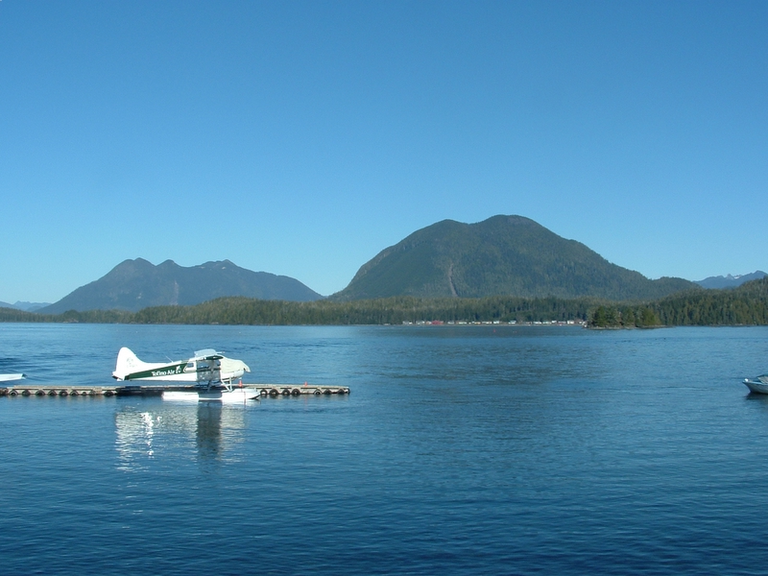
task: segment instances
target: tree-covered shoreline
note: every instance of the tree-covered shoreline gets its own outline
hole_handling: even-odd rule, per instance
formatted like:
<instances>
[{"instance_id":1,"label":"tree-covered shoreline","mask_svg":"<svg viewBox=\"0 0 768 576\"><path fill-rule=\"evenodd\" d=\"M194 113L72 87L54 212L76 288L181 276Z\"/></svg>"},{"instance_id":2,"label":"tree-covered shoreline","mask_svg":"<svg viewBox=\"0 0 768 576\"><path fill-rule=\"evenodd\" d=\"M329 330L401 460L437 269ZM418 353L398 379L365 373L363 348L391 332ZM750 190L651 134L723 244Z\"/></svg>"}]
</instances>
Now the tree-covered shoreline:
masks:
<instances>
[{"instance_id":1,"label":"tree-covered shoreline","mask_svg":"<svg viewBox=\"0 0 768 576\"><path fill-rule=\"evenodd\" d=\"M397 297L341 302L322 300L311 302L294 302L237 297L221 298L193 306L162 306L146 308L137 312L113 310L70 311L54 316L0 307L0 322L15 322L159 324L298 325L377 325L428 322L461 323L490 322L511 323L562 322L586 323L590 328L646 328L664 326L768 325L768 277L745 284L737 289L715 290L696 289L648 302L611 302L588 298L570 299L546 298L524 298L500 296L481 298L431 298Z\"/></svg>"},{"instance_id":2,"label":"tree-covered shoreline","mask_svg":"<svg viewBox=\"0 0 768 576\"><path fill-rule=\"evenodd\" d=\"M598 305L591 313L587 326L595 328L623 328L669 326L717 326L768 325L768 277L746 283L737 288L720 290L704 289L690 290L647 303L606 303Z\"/></svg>"},{"instance_id":3,"label":"tree-covered shoreline","mask_svg":"<svg viewBox=\"0 0 768 576\"><path fill-rule=\"evenodd\" d=\"M301 325L378 325L428 321L453 322L483 322L490 321L509 322L566 321L585 322L596 301L588 299L564 300L553 298L527 298L493 297L476 299L454 298L433 299L409 297L400 297L342 302L326 300L310 302L293 302L274 300L262 300L240 297L218 299L192 306L163 306L146 308L137 312L96 310L84 312L69 311L58 315L45 315L4 308L0 310L0 322L60 322L147 324Z\"/></svg>"}]
</instances>

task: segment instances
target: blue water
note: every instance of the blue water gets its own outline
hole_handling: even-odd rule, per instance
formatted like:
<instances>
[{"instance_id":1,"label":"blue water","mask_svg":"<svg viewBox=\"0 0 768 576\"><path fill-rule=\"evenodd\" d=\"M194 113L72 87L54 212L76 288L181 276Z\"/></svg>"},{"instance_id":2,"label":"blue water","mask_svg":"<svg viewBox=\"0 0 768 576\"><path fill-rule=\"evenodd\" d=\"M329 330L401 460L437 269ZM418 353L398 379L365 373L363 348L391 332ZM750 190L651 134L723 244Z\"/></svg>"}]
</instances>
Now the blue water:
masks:
<instances>
[{"instance_id":1,"label":"blue water","mask_svg":"<svg viewBox=\"0 0 768 576\"><path fill-rule=\"evenodd\" d=\"M218 406L165 402L156 398L0 398L0 573L11 574L767 574L768 565L768 397L752 396L739 380L768 371L768 328L698 328L597 332L561 327L272 327L57 325L0 324L0 372L26 372L33 383L108 384L119 346L127 345L145 360L184 357L196 349L213 347L252 366L245 382L338 384L351 387L350 396L279 398L246 405Z\"/></svg>"}]
</instances>

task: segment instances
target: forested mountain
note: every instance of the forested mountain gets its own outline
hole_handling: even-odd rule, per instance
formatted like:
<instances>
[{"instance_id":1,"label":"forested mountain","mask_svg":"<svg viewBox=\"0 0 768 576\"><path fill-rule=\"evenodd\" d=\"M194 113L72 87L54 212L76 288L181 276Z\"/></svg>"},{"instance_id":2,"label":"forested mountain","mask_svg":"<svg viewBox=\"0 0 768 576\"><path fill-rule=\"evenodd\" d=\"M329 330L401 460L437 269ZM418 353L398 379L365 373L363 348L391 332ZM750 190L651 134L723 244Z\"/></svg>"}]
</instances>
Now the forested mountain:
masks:
<instances>
[{"instance_id":1,"label":"forested mountain","mask_svg":"<svg viewBox=\"0 0 768 576\"><path fill-rule=\"evenodd\" d=\"M70 310L80 311L109 309L135 311L152 306L175 305L192 305L225 296L242 296L267 300L306 301L316 300L322 297L297 280L264 272L255 272L238 267L228 260L211 262L191 267L181 267L170 259L156 266L140 258L122 262L103 277L77 289L56 303L37 310L41 314L57 314Z\"/></svg>"},{"instance_id":2,"label":"forested mountain","mask_svg":"<svg viewBox=\"0 0 768 576\"><path fill-rule=\"evenodd\" d=\"M468 224L445 220L417 231L395 245L384 250L360 268L348 286L330 298L342 301L396 296L477 298L500 295L520 297L549 297L568 298L593 297L614 300L653 299L693 287L694 283L678 278L649 279L637 272L612 264L579 242L562 238L530 219L519 216L495 216L480 223Z\"/></svg>"},{"instance_id":3,"label":"forested mountain","mask_svg":"<svg viewBox=\"0 0 768 576\"><path fill-rule=\"evenodd\" d=\"M434 311L434 318L477 319L488 315L488 298L505 298L504 310L515 299L548 299L569 300L570 318L584 318L585 301L623 302L628 324L643 326L679 322L663 311L658 302L670 295L697 289L697 284L678 278L649 279L637 272L612 264L583 244L560 237L530 219L519 216L496 216L472 225L447 219L417 231L362 266L346 288L328 299L334 303L364 301L360 306L340 307L330 304L304 309L276 304L238 304L238 313L247 323L263 321L267 323L390 322L409 319L410 314L394 310L404 306L402 298L411 298L420 303L415 308ZM160 307L190 307L220 298L241 297L263 301L312 302L323 298L296 279L243 269L227 260L186 268L168 260L156 266L141 258L122 262L101 279L79 288L58 302L36 310L38 318L54 316L70 310L80 311L109 310L135 312L152 307L151 322L178 322L182 316L195 323L200 320L233 323L233 309L222 300L211 308L173 311L155 310ZM522 319L523 309L516 309L514 316L509 310L493 318ZM105 321L143 321L140 314L136 318L118 314ZM398 299L391 315L376 312L382 306L390 306L393 298ZM649 305L631 311L629 307L654 301L654 317L649 316ZM599 317L603 325L624 324L621 320ZM72 317L72 321L95 321L98 316ZM484 311L473 315L470 307L479 306ZM619 312L618 304L602 308ZM6 311L4 317L16 317L20 315ZM461 300L460 306L446 303L452 300ZM215 320L214 310L226 317ZM423 303L431 299L441 300L428 304ZM642 319L632 315L639 310Z\"/></svg>"}]
</instances>

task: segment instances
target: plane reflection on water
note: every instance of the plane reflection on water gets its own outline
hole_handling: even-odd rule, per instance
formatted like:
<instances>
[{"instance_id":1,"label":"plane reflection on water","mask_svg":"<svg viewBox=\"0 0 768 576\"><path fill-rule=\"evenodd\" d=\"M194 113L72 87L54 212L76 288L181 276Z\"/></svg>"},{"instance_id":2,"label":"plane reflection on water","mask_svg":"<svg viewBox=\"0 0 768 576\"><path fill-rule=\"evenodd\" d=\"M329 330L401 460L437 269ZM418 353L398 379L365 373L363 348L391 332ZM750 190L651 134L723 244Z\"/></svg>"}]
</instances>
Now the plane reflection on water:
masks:
<instances>
[{"instance_id":1,"label":"plane reflection on water","mask_svg":"<svg viewBox=\"0 0 768 576\"><path fill-rule=\"evenodd\" d=\"M233 405L224 406L216 402L202 402L193 404L161 402L150 406L140 403L122 407L115 413L116 447L120 459L119 469L134 470L144 468L148 461L166 456L177 457L179 453L196 448L198 458L202 460L221 460L229 447L242 441L244 437L242 433L245 428L247 413L253 406Z\"/></svg>"},{"instance_id":2,"label":"plane reflection on water","mask_svg":"<svg viewBox=\"0 0 768 576\"><path fill-rule=\"evenodd\" d=\"M210 459L216 459L220 456L222 448L222 422L223 412L221 403L201 402L198 404L197 417L197 429L196 438L198 453L201 458Z\"/></svg>"}]
</instances>

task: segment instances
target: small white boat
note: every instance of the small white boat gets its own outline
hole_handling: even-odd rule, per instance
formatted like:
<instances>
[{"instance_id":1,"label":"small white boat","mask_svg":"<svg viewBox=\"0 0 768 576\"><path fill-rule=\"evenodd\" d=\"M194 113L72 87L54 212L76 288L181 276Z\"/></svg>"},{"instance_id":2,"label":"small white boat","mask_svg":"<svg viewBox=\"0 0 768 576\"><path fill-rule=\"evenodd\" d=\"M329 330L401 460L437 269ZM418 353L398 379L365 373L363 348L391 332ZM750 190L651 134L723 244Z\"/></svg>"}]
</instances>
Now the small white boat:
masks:
<instances>
[{"instance_id":1,"label":"small white boat","mask_svg":"<svg viewBox=\"0 0 768 576\"><path fill-rule=\"evenodd\" d=\"M8 382L23 379L26 377L24 373L20 373L18 374L0 374L0 382Z\"/></svg>"},{"instance_id":2,"label":"small white boat","mask_svg":"<svg viewBox=\"0 0 768 576\"><path fill-rule=\"evenodd\" d=\"M744 383L749 389L752 392L764 394L768 394L768 374L764 374L766 375L761 375L754 379L744 379Z\"/></svg>"}]
</instances>

